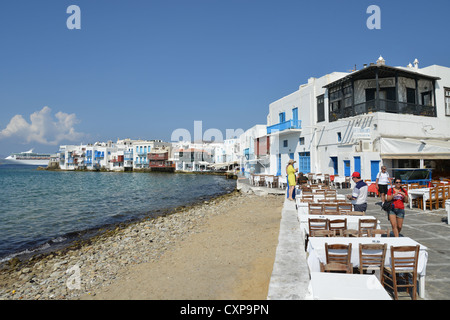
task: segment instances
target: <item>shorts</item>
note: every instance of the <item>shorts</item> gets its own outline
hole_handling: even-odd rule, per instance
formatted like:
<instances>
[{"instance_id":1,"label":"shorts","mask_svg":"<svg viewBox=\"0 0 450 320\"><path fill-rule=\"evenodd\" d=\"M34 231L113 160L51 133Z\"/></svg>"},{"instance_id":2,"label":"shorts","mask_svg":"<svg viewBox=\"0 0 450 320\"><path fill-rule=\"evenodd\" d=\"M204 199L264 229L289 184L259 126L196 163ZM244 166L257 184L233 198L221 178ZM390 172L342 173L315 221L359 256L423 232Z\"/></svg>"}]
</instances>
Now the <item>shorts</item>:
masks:
<instances>
[{"instance_id":1,"label":"shorts","mask_svg":"<svg viewBox=\"0 0 450 320\"><path fill-rule=\"evenodd\" d=\"M367 209L367 203L362 203L364 204L356 204L352 205L354 206L354 211L363 212L365 212Z\"/></svg>"},{"instance_id":2,"label":"shorts","mask_svg":"<svg viewBox=\"0 0 450 320\"><path fill-rule=\"evenodd\" d=\"M378 184L379 189L379 193L387 194L388 190L388 186L386 185Z\"/></svg>"},{"instance_id":3,"label":"shorts","mask_svg":"<svg viewBox=\"0 0 450 320\"><path fill-rule=\"evenodd\" d=\"M388 215L396 215L397 219L398 218L404 219L405 213L404 209L393 208L389 211Z\"/></svg>"}]
</instances>

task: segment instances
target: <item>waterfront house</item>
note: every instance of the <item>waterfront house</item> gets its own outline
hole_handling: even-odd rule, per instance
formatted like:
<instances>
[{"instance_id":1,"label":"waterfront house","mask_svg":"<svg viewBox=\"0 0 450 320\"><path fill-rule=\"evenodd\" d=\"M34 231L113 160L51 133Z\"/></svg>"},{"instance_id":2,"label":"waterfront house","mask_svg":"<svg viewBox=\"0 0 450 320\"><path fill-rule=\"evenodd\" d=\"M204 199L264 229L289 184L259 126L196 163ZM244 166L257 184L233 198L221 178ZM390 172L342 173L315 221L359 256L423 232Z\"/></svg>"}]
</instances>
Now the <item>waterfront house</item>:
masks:
<instances>
[{"instance_id":1,"label":"waterfront house","mask_svg":"<svg viewBox=\"0 0 450 320\"><path fill-rule=\"evenodd\" d=\"M444 170L450 167L450 68L435 65L419 69L417 59L414 66L402 67L390 67L381 56L376 62L351 73L333 73L317 79L311 78L295 92L271 104L269 108L267 133L271 136L270 170L272 174L285 176L284 169L290 157L296 160L299 171L344 176L350 176L353 171L360 171L363 179L374 180L382 164L391 168L431 168L436 177L450 174Z\"/></svg>"},{"instance_id":2,"label":"waterfront house","mask_svg":"<svg viewBox=\"0 0 450 320\"><path fill-rule=\"evenodd\" d=\"M270 167L270 161L269 157L270 153L270 139L267 133L267 125L256 125L245 131L240 137L240 162L241 172L243 172L245 177L249 177L252 173L261 173L268 174Z\"/></svg>"}]
</instances>

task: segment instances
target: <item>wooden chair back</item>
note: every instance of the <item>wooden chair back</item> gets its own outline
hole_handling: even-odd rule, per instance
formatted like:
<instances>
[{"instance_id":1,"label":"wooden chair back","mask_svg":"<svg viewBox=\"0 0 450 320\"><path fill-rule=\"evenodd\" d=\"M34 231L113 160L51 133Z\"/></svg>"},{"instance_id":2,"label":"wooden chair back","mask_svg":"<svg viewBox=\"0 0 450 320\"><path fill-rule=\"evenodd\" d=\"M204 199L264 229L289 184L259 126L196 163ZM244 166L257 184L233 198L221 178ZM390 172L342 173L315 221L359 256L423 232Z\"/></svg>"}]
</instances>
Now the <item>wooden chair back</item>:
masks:
<instances>
[{"instance_id":1,"label":"wooden chair back","mask_svg":"<svg viewBox=\"0 0 450 320\"><path fill-rule=\"evenodd\" d=\"M344 231L347 230L347 219L345 218L343 219L337 219L329 220L328 224L329 230L334 231L335 231L336 235L340 236L344 236Z\"/></svg>"},{"instance_id":2,"label":"wooden chair back","mask_svg":"<svg viewBox=\"0 0 450 320\"><path fill-rule=\"evenodd\" d=\"M320 266L320 271L323 272L343 272L351 274L353 273L353 265L350 263L351 264L332 263L325 264L321 263Z\"/></svg>"},{"instance_id":3,"label":"wooden chair back","mask_svg":"<svg viewBox=\"0 0 450 320\"><path fill-rule=\"evenodd\" d=\"M328 219L318 218L309 218L308 221L309 235L313 237L314 231L321 230L329 230L329 226L328 224L329 220Z\"/></svg>"},{"instance_id":4,"label":"wooden chair back","mask_svg":"<svg viewBox=\"0 0 450 320\"><path fill-rule=\"evenodd\" d=\"M417 272L418 258L420 249L420 245L415 246L390 246L391 264L389 267L384 266L383 281L383 285L388 287L394 290L394 296L397 301L398 299L398 288L412 288L412 299L415 300L417 295ZM403 281L399 284L398 280L402 280ZM411 282L409 276L413 277Z\"/></svg>"},{"instance_id":5,"label":"wooden chair back","mask_svg":"<svg viewBox=\"0 0 450 320\"><path fill-rule=\"evenodd\" d=\"M383 274L385 258L387 248L387 244L359 244L359 266L358 268L361 274L368 270L372 270L379 269L380 271L380 282L383 283Z\"/></svg>"},{"instance_id":6,"label":"wooden chair back","mask_svg":"<svg viewBox=\"0 0 450 320\"><path fill-rule=\"evenodd\" d=\"M308 213L311 214L319 214L319 215L323 213L323 204L319 203L308 202Z\"/></svg>"},{"instance_id":7,"label":"wooden chair back","mask_svg":"<svg viewBox=\"0 0 450 320\"><path fill-rule=\"evenodd\" d=\"M350 242L347 246L347 244L331 244L325 243L326 263L339 263L347 265L351 263L351 255L352 245Z\"/></svg>"},{"instance_id":8,"label":"wooden chair back","mask_svg":"<svg viewBox=\"0 0 450 320\"><path fill-rule=\"evenodd\" d=\"M388 229L369 229L368 232L368 236L371 237L375 237L376 235L380 235L386 237L390 237L390 230Z\"/></svg>"},{"instance_id":9,"label":"wooden chair back","mask_svg":"<svg viewBox=\"0 0 450 320\"><path fill-rule=\"evenodd\" d=\"M368 236L368 230L372 229L376 229L377 227L378 222L377 219L360 219L358 222L358 229L359 235L360 237L364 236Z\"/></svg>"}]
</instances>

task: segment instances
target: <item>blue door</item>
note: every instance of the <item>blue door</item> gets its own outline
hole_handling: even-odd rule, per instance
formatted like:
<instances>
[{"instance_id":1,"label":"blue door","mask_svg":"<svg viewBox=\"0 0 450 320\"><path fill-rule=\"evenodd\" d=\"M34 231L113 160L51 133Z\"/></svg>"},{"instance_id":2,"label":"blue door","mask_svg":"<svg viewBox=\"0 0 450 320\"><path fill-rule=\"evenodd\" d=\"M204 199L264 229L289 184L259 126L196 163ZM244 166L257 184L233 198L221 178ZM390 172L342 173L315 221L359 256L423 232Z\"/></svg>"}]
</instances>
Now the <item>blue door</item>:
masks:
<instances>
[{"instance_id":1,"label":"blue door","mask_svg":"<svg viewBox=\"0 0 450 320\"><path fill-rule=\"evenodd\" d=\"M345 176L349 176L351 175L350 170L350 161L348 160L344 160L344 174Z\"/></svg>"},{"instance_id":2,"label":"blue door","mask_svg":"<svg viewBox=\"0 0 450 320\"><path fill-rule=\"evenodd\" d=\"M376 181L376 179L377 175L380 170L380 161L371 161L371 181Z\"/></svg>"},{"instance_id":3,"label":"blue door","mask_svg":"<svg viewBox=\"0 0 450 320\"><path fill-rule=\"evenodd\" d=\"M295 109L292 109L293 118L294 122L294 124L296 124L298 120L298 108L293 108Z\"/></svg>"},{"instance_id":4,"label":"blue door","mask_svg":"<svg viewBox=\"0 0 450 320\"><path fill-rule=\"evenodd\" d=\"M333 167L334 171L334 175L338 175L338 158L336 157L331 157Z\"/></svg>"},{"instance_id":5,"label":"blue door","mask_svg":"<svg viewBox=\"0 0 450 320\"><path fill-rule=\"evenodd\" d=\"M286 113L282 112L280 113L279 114L279 123L281 123L285 122L285 114Z\"/></svg>"},{"instance_id":6,"label":"blue door","mask_svg":"<svg viewBox=\"0 0 450 320\"><path fill-rule=\"evenodd\" d=\"M357 172L361 173L361 158L359 156L355 156L354 159L354 170Z\"/></svg>"},{"instance_id":7,"label":"blue door","mask_svg":"<svg viewBox=\"0 0 450 320\"><path fill-rule=\"evenodd\" d=\"M309 173L311 172L310 165L310 152L300 152L299 155L298 171L303 173L304 174Z\"/></svg>"}]
</instances>

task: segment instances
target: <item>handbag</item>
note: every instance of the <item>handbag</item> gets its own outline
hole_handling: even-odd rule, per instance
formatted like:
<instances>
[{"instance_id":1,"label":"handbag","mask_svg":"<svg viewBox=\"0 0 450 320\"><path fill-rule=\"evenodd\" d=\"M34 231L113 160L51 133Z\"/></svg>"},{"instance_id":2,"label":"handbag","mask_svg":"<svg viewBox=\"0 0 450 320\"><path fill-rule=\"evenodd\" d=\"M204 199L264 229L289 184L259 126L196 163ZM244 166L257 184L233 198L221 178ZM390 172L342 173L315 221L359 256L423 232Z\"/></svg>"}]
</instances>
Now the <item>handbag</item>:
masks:
<instances>
[{"instance_id":1,"label":"handbag","mask_svg":"<svg viewBox=\"0 0 450 320\"><path fill-rule=\"evenodd\" d=\"M389 212L393 204L393 203L392 199L391 201L385 201L383 205L382 204L382 209L387 212Z\"/></svg>"}]
</instances>

